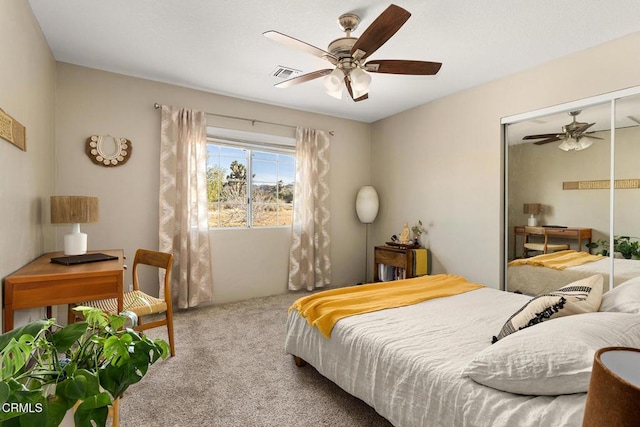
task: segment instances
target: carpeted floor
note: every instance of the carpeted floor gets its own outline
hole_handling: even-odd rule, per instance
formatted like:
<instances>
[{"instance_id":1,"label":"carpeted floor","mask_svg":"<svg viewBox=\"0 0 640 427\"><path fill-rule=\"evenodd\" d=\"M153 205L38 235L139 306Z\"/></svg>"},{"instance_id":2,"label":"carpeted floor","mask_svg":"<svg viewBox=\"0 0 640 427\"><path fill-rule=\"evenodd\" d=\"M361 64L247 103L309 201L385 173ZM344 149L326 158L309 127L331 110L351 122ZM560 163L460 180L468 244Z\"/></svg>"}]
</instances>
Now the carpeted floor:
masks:
<instances>
[{"instance_id":1,"label":"carpeted floor","mask_svg":"<svg viewBox=\"0 0 640 427\"><path fill-rule=\"evenodd\" d=\"M304 294L299 293L260 298L241 302L218 305L174 313L176 356L153 365L141 382L129 388L121 402L120 423L122 427L145 426L163 426L262 427L313 426L360 427L388 427L392 425L363 402L345 392L333 383L323 377L310 365L302 368L295 367L291 356L284 352L285 322L288 308L293 301ZM166 328L148 330L148 336L166 339Z\"/></svg>"}]
</instances>

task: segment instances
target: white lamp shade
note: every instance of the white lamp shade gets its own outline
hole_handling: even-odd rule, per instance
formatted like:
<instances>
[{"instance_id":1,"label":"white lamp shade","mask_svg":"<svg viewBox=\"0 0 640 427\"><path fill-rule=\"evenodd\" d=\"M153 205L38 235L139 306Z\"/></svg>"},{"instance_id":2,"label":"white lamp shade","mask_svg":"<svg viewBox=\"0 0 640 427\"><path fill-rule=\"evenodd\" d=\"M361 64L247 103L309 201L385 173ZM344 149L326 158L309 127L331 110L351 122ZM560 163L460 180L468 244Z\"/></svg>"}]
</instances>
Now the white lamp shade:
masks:
<instances>
[{"instance_id":1,"label":"white lamp shade","mask_svg":"<svg viewBox=\"0 0 640 427\"><path fill-rule=\"evenodd\" d=\"M361 69L356 67L351 71L350 76L353 90L359 92L367 92L369 88L371 81L371 76L367 73Z\"/></svg>"},{"instance_id":2,"label":"white lamp shade","mask_svg":"<svg viewBox=\"0 0 640 427\"><path fill-rule=\"evenodd\" d=\"M379 207L379 201L377 192L373 186L363 186L358 192L356 200L356 211L360 222L367 224L373 222L377 215Z\"/></svg>"},{"instance_id":3,"label":"white lamp shade","mask_svg":"<svg viewBox=\"0 0 640 427\"><path fill-rule=\"evenodd\" d=\"M572 138L570 138L563 140L563 142L557 147L560 149L564 151L568 151L575 150L577 146L577 142Z\"/></svg>"},{"instance_id":4,"label":"white lamp shade","mask_svg":"<svg viewBox=\"0 0 640 427\"><path fill-rule=\"evenodd\" d=\"M334 91L326 90L326 93L331 96L337 99L342 99L343 88L341 87L340 87Z\"/></svg>"},{"instance_id":5,"label":"white lamp shade","mask_svg":"<svg viewBox=\"0 0 640 427\"><path fill-rule=\"evenodd\" d=\"M577 146L576 150L581 150L589 148L593 143L593 139L586 137L581 137L577 142Z\"/></svg>"},{"instance_id":6,"label":"white lamp shade","mask_svg":"<svg viewBox=\"0 0 640 427\"><path fill-rule=\"evenodd\" d=\"M341 89L344 79L344 72L340 68L336 68L329 74L324 78L324 86L328 92L335 92Z\"/></svg>"}]
</instances>

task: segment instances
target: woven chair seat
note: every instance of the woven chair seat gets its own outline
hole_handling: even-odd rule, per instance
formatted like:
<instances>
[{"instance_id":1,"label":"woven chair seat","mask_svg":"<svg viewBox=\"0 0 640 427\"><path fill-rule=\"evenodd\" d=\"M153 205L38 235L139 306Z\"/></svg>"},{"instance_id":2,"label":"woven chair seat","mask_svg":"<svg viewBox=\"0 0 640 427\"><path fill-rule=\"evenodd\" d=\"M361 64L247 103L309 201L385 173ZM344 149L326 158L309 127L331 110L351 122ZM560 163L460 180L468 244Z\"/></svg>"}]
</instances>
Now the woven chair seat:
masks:
<instances>
[{"instance_id":1,"label":"woven chair seat","mask_svg":"<svg viewBox=\"0 0 640 427\"><path fill-rule=\"evenodd\" d=\"M524 244L524 247L530 250L541 251L547 250L548 251L554 251L565 250L569 249L569 245L565 244L549 244L545 245L544 243L531 243L529 242Z\"/></svg>"},{"instance_id":2,"label":"woven chair seat","mask_svg":"<svg viewBox=\"0 0 640 427\"><path fill-rule=\"evenodd\" d=\"M123 304L123 310L134 312L137 316L148 315L154 313L165 312L167 309L167 305L165 301L148 295L143 292L138 290L127 292L124 293ZM98 308L110 314L117 314L117 299L115 298L101 300L89 301L79 304L82 305Z\"/></svg>"}]
</instances>

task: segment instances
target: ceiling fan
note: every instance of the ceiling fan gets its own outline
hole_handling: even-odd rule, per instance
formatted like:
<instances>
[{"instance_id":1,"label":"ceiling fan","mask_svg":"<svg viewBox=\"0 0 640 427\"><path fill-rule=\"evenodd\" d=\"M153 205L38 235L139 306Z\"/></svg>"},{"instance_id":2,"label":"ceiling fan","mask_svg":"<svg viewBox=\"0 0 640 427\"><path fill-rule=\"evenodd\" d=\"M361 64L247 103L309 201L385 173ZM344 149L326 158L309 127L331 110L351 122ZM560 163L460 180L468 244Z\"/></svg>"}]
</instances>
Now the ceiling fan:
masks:
<instances>
[{"instance_id":1,"label":"ceiling fan","mask_svg":"<svg viewBox=\"0 0 640 427\"><path fill-rule=\"evenodd\" d=\"M593 142L592 139L603 139L599 137L591 136L592 132L585 132L596 123L588 123L578 122L576 118L582 110L567 112L573 118L572 122L566 125L562 126L562 132L558 133L531 135L525 136L522 140L544 139L533 143L537 145L541 145L557 141L564 141L557 147L565 151L575 150L577 151L585 149L591 146Z\"/></svg>"},{"instance_id":2,"label":"ceiling fan","mask_svg":"<svg viewBox=\"0 0 640 427\"><path fill-rule=\"evenodd\" d=\"M310 54L328 61L336 67L315 71L286 80L275 85L280 88L285 88L297 84L324 77L324 84L328 94L341 99L344 86L353 100L357 102L367 99L371 77L368 73L379 73L413 75L435 75L441 67L442 63L410 60L376 60L365 62L365 60L384 44L401 28L411 15L407 10L392 4L380 14L362 34L358 39L350 34L355 30L360 22L360 17L352 13L343 14L338 19L339 26L345 31L346 37L339 38L331 42L326 51L277 31L265 31L264 36L292 48L304 51Z\"/></svg>"}]
</instances>

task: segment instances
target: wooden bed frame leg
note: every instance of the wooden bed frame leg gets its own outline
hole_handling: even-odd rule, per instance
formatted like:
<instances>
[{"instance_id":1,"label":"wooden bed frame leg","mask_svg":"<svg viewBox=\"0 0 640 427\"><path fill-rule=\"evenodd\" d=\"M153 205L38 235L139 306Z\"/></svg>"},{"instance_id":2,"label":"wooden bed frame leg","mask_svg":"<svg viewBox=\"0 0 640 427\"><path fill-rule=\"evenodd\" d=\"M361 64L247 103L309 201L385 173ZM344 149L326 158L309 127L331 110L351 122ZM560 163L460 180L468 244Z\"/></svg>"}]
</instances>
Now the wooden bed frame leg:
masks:
<instances>
[{"instance_id":1,"label":"wooden bed frame leg","mask_svg":"<svg viewBox=\"0 0 640 427\"><path fill-rule=\"evenodd\" d=\"M294 362L297 367L303 367L307 365L307 362L297 356L293 356Z\"/></svg>"}]
</instances>

